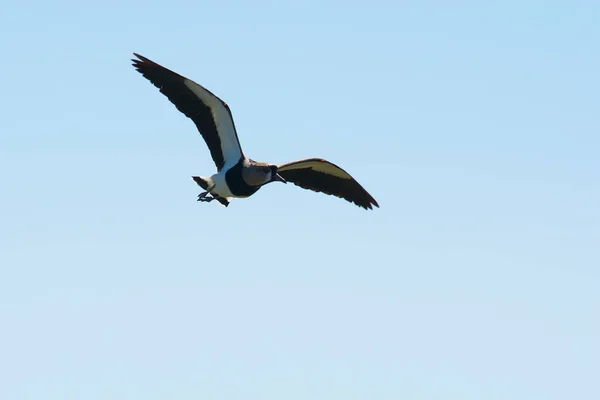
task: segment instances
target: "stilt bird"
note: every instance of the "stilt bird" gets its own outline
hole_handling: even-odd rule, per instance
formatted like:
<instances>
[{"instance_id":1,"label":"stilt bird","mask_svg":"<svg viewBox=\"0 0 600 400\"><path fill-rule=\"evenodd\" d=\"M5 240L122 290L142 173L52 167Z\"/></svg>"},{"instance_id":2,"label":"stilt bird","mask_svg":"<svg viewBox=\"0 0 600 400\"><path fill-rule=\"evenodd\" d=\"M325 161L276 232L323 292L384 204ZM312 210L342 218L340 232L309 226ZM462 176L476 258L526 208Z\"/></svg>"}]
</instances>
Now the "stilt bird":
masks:
<instances>
[{"instance_id":1,"label":"stilt bird","mask_svg":"<svg viewBox=\"0 0 600 400\"><path fill-rule=\"evenodd\" d=\"M349 174L341 168L330 162L319 158L311 158L293 161L277 165L250 159L243 153L229 106L217 96L199 84L164 67L139 54L133 53L138 59L132 59L134 67L174 104L177 109L193 121L206 143L218 172L210 176L192 176L193 180L205 191L198 196L198 201L209 202L215 199L226 207L233 198L244 198L253 195L264 185L273 182L290 182L302 188L339 197L366 209L379 206L375 199Z\"/></svg>"}]
</instances>

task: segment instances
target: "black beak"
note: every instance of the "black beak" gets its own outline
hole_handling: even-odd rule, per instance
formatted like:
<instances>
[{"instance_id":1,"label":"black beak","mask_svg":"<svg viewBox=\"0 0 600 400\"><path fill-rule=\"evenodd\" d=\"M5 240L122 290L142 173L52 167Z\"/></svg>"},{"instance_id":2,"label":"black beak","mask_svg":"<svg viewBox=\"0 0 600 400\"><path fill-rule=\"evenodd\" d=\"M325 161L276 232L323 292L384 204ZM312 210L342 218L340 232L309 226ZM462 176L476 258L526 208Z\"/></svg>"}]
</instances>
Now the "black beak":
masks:
<instances>
[{"instance_id":1,"label":"black beak","mask_svg":"<svg viewBox=\"0 0 600 400\"><path fill-rule=\"evenodd\" d=\"M270 181L279 181L285 183L287 183L287 181L277 173L276 173L272 176L272 180Z\"/></svg>"}]
</instances>

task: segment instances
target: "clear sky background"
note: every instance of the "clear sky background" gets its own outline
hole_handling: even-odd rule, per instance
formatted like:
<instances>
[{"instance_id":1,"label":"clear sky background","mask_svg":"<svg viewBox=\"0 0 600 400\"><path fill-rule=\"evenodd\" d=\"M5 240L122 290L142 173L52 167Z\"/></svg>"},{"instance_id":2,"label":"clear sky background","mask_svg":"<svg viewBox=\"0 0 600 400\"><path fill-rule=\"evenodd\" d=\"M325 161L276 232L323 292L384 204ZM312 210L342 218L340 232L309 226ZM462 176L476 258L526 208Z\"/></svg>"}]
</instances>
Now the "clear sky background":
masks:
<instances>
[{"instance_id":1,"label":"clear sky background","mask_svg":"<svg viewBox=\"0 0 600 400\"><path fill-rule=\"evenodd\" d=\"M600 4L596 1L302 1L295 2L115 1L60 1L5 2L0 8L1 93L0 104L0 394L1 400L153 399L600 399L600 76ZM252 159L279 162L306 157L323 157L347 169L379 201L381 208L368 212L340 199L272 183L247 200L234 200L229 207L195 202L200 190L189 176L212 174L214 165L196 127L130 65L131 52L138 52L202 84L230 103L244 150Z\"/></svg>"}]
</instances>

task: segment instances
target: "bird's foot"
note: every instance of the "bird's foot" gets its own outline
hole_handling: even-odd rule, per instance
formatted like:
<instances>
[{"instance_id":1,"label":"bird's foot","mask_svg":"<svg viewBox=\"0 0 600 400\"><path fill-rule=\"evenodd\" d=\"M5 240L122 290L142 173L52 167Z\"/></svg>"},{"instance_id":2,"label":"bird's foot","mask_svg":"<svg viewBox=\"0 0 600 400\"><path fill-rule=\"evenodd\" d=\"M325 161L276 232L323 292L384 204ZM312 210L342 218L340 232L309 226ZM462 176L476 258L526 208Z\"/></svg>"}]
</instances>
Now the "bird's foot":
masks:
<instances>
[{"instance_id":1,"label":"bird's foot","mask_svg":"<svg viewBox=\"0 0 600 400\"><path fill-rule=\"evenodd\" d=\"M215 198L215 197L210 196L210 193L207 191L198 195L198 200L196 201L205 202L210 202L216 199Z\"/></svg>"}]
</instances>

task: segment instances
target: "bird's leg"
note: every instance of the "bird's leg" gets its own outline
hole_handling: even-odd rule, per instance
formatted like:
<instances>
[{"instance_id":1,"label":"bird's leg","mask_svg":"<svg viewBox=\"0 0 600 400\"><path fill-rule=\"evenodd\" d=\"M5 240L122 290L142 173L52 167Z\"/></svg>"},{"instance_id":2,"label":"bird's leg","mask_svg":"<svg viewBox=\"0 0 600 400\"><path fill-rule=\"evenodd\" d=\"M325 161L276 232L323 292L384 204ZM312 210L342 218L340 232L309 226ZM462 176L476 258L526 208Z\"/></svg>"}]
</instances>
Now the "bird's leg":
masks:
<instances>
[{"instance_id":1,"label":"bird's leg","mask_svg":"<svg viewBox=\"0 0 600 400\"><path fill-rule=\"evenodd\" d=\"M208 190L198 195L198 200L196 201L206 202L210 202L215 199L216 198L212 196L208 196L210 195L210 191L214 189L215 186L213 185L212 187L208 188Z\"/></svg>"},{"instance_id":2,"label":"bird's leg","mask_svg":"<svg viewBox=\"0 0 600 400\"><path fill-rule=\"evenodd\" d=\"M214 197L210 196L208 191L207 191L198 195L198 200L196 201L205 202L209 202L215 199Z\"/></svg>"}]
</instances>

